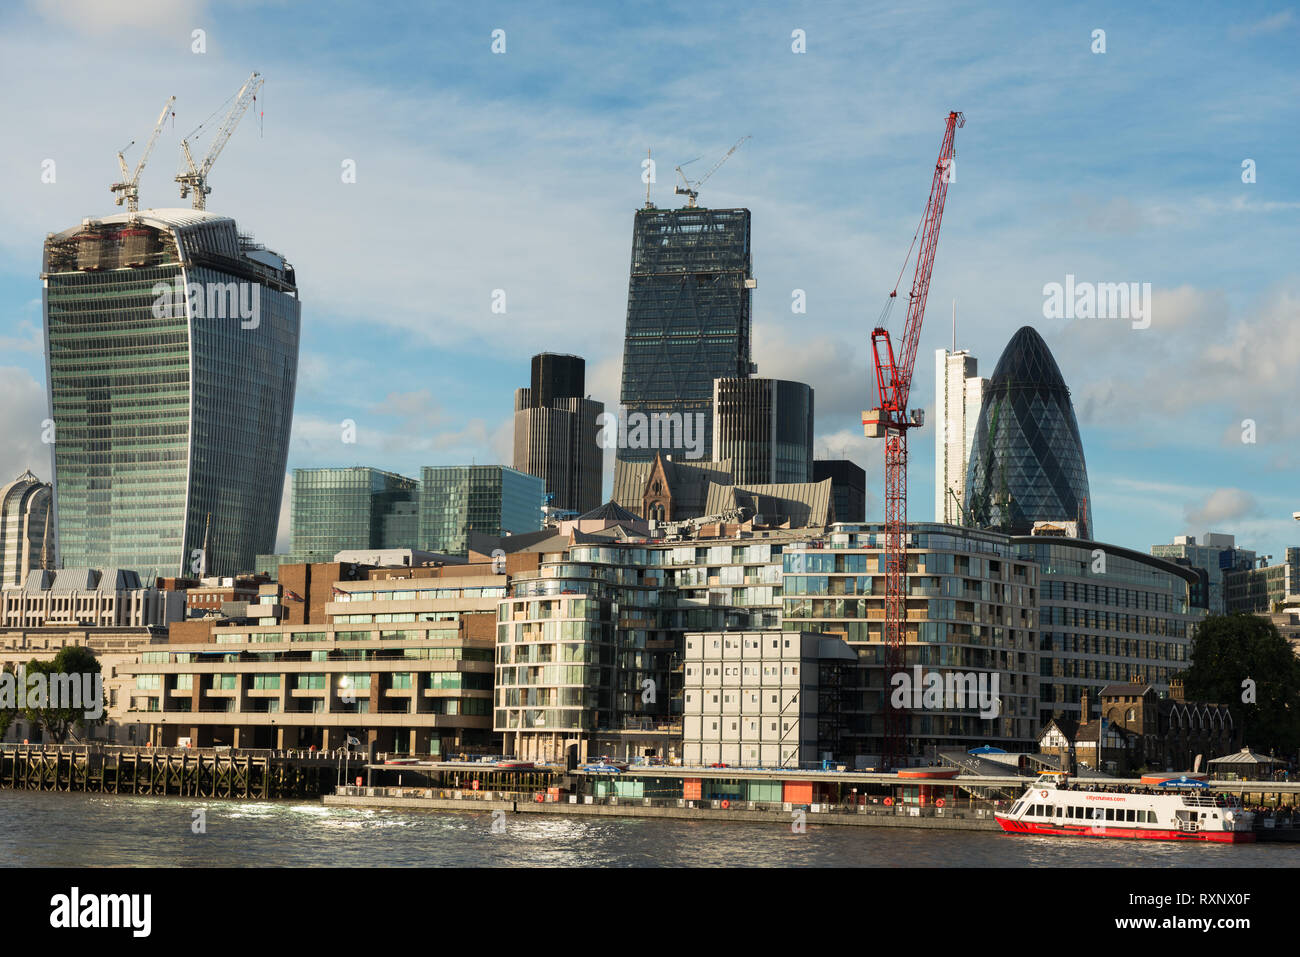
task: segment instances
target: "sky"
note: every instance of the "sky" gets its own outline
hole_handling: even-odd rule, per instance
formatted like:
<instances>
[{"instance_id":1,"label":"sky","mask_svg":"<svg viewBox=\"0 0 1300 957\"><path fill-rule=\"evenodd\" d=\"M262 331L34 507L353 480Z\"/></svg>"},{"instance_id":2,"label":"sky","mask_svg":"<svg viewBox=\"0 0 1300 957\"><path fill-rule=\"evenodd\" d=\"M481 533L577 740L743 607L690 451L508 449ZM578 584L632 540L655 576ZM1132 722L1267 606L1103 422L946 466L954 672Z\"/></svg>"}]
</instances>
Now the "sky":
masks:
<instances>
[{"instance_id":1,"label":"sky","mask_svg":"<svg viewBox=\"0 0 1300 957\"><path fill-rule=\"evenodd\" d=\"M1075 402L1089 474L1096 538L1143 551L1176 535L1219 531L1276 560L1300 535L1291 513L1299 509L1300 266L1296 264L1300 10L1276 3L1178 4L773 3L473 4L31 0L0 12L6 148L0 160L0 475L50 475L39 271L44 235L111 212L119 148L133 164L168 95L178 101L141 181L141 207L178 207L179 141L226 104L255 69L266 78L261 94L214 165L208 204L295 265L303 304L299 375L288 467L370 465L417 477L421 465L510 463L513 390L528 383L530 355L549 350L584 355L591 396L617 406L633 215L645 200L642 160L655 159L654 203L672 208L676 164L700 176L742 136L751 137L700 190L700 205L752 210L754 358L761 376L801 380L815 387L817 457L849 457L868 470L868 521L882 519L883 458L878 443L863 438L860 411L874 404L869 334L898 278L926 200L948 110L964 111L911 395L933 423L935 350L952 344L972 351L986 377L1018 327L1035 326L1054 353ZM1150 321L1049 316L1045 287L1073 282L1151 284ZM911 433L910 518L933 518L933 426ZM287 493L277 543L287 546Z\"/></svg>"}]
</instances>

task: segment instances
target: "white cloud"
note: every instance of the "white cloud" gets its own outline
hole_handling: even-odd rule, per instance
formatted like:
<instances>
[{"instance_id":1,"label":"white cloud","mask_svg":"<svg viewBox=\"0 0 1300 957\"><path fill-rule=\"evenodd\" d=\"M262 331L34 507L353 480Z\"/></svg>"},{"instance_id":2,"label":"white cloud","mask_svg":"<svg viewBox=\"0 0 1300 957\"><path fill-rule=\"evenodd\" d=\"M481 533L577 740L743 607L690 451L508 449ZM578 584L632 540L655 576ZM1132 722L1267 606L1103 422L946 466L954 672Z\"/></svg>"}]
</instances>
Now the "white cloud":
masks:
<instances>
[{"instance_id":1,"label":"white cloud","mask_svg":"<svg viewBox=\"0 0 1300 957\"><path fill-rule=\"evenodd\" d=\"M1253 515L1258 509L1258 504L1254 496L1250 493L1238 488L1222 488L1216 490L1202 500L1187 504L1184 511L1187 523L1192 526L1212 528L1218 525L1235 522Z\"/></svg>"},{"instance_id":2,"label":"white cloud","mask_svg":"<svg viewBox=\"0 0 1300 957\"><path fill-rule=\"evenodd\" d=\"M0 484L6 483L28 468L45 482L51 478L51 448L41 441L43 424L49 415L45 389L24 369L13 367L0 367L0 409L4 410L0 420Z\"/></svg>"}]
</instances>

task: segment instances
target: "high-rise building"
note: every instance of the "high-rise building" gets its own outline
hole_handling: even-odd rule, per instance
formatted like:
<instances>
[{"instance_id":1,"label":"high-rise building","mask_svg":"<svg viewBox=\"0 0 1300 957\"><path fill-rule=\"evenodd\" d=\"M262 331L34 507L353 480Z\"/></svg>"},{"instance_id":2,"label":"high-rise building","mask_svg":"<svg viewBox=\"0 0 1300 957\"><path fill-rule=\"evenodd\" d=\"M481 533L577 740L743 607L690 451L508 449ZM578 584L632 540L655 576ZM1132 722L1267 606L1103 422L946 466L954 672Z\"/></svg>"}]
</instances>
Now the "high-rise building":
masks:
<instances>
[{"instance_id":1,"label":"high-rise building","mask_svg":"<svg viewBox=\"0 0 1300 957\"><path fill-rule=\"evenodd\" d=\"M29 469L0 490L0 587L23 585L26 581L30 570L42 568L42 559L45 554L52 565L54 555L52 530L48 542L46 536L51 526L49 510L51 498L51 485L40 481Z\"/></svg>"},{"instance_id":2,"label":"high-rise building","mask_svg":"<svg viewBox=\"0 0 1300 957\"><path fill-rule=\"evenodd\" d=\"M731 460L732 480L738 485L807 483L812 480L813 458L814 394L810 386L799 382L762 378L733 377L715 379L713 387L712 461Z\"/></svg>"},{"instance_id":3,"label":"high-rise building","mask_svg":"<svg viewBox=\"0 0 1300 957\"><path fill-rule=\"evenodd\" d=\"M290 559L293 563L330 561L337 552L348 549L377 549L413 547L416 539L415 517L418 507L418 482L410 478L369 467L294 469L291 504Z\"/></svg>"},{"instance_id":4,"label":"high-rise building","mask_svg":"<svg viewBox=\"0 0 1300 957\"><path fill-rule=\"evenodd\" d=\"M300 313L294 268L281 257L240 234L232 218L190 209L157 209L93 219L46 238L43 264L45 344L50 407L57 562L64 566L128 568L145 575L226 574L251 569L255 554L272 552L282 494L296 383Z\"/></svg>"},{"instance_id":5,"label":"high-rise building","mask_svg":"<svg viewBox=\"0 0 1300 957\"><path fill-rule=\"evenodd\" d=\"M814 460L812 481L817 483L829 478L832 482L835 522L860 523L865 522L866 472L855 463L846 459L834 460Z\"/></svg>"},{"instance_id":6,"label":"high-rise building","mask_svg":"<svg viewBox=\"0 0 1300 957\"><path fill-rule=\"evenodd\" d=\"M1198 545L1196 536L1176 535L1172 544L1151 546L1150 554L1205 572L1207 588L1205 606L1211 615L1225 614L1228 610L1226 582L1228 573L1255 568L1256 552L1236 547L1234 536L1220 533L1207 533Z\"/></svg>"},{"instance_id":7,"label":"high-rise building","mask_svg":"<svg viewBox=\"0 0 1300 957\"><path fill-rule=\"evenodd\" d=\"M978 376L978 360L966 350L952 351L941 349L936 351L935 442L935 521L950 524L963 524L965 482L969 457L984 393L989 381Z\"/></svg>"},{"instance_id":8,"label":"high-rise building","mask_svg":"<svg viewBox=\"0 0 1300 957\"><path fill-rule=\"evenodd\" d=\"M1003 352L986 389L970 452L964 496L967 519L971 525L1022 535L1031 534L1035 522L1074 522L1080 538L1095 538L1085 462L1079 430L1070 397L1058 367L1045 342L1033 328L1026 326L1017 331Z\"/></svg>"},{"instance_id":9,"label":"high-rise building","mask_svg":"<svg viewBox=\"0 0 1300 957\"><path fill-rule=\"evenodd\" d=\"M714 379L749 376L755 369L751 359L751 290L755 285L751 270L750 213L747 209L686 208L673 210L646 208L637 211L635 217L620 401L630 426L626 434L646 438L619 444L618 459L630 461L652 461L657 450L680 457L703 458L712 446L712 400ZM656 415L675 417L676 429L637 432L638 419ZM682 433L690 435L692 449L682 447Z\"/></svg>"},{"instance_id":10,"label":"high-rise building","mask_svg":"<svg viewBox=\"0 0 1300 957\"><path fill-rule=\"evenodd\" d=\"M473 531L496 536L537 531L541 528L544 484L540 478L500 465L427 467L422 469L419 522L420 549L448 555L463 555L467 554L469 533Z\"/></svg>"},{"instance_id":11,"label":"high-rise building","mask_svg":"<svg viewBox=\"0 0 1300 957\"><path fill-rule=\"evenodd\" d=\"M516 390L514 426L514 469L543 479L549 506L557 509L584 513L600 505L603 479L603 454L598 440L599 418L604 409L604 404L585 397L585 361L577 356L544 353L533 357L530 387Z\"/></svg>"},{"instance_id":12,"label":"high-rise building","mask_svg":"<svg viewBox=\"0 0 1300 957\"><path fill-rule=\"evenodd\" d=\"M1224 589L1225 613L1232 614L1240 612L1258 614L1271 613L1283 606L1294 603L1300 596L1300 548L1287 546L1282 563L1234 571L1224 571Z\"/></svg>"}]
</instances>

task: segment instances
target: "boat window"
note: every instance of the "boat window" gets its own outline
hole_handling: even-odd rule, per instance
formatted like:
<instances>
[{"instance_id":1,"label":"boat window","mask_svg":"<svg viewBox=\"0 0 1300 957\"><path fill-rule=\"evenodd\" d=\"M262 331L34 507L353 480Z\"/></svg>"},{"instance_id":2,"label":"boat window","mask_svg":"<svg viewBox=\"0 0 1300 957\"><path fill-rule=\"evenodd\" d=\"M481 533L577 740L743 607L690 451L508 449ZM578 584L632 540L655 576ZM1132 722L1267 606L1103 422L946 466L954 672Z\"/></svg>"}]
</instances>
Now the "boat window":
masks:
<instances>
[{"instance_id":1,"label":"boat window","mask_svg":"<svg viewBox=\"0 0 1300 957\"><path fill-rule=\"evenodd\" d=\"M1061 818L1064 814L1064 810L1063 806L1056 806L1056 817Z\"/></svg>"},{"instance_id":2,"label":"boat window","mask_svg":"<svg viewBox=\"0 0 1300 957\"><path fill-rule=\"evenodd\" d=\"M1135 822L1135 813L1134 809L1126 809L1125 813L1125 817L1127 822Z\"/></svg>"},{"instance_id":3,"label":"boat window","mask_svg":"<svg viewBox=\"0 0 1300 957\"><path fill-rule=\"evenodd\" d=\"M1105 821L1114 821L1114 813L1115 809L1109 807L1105 809Z\"/></svg>"}]
</instances>

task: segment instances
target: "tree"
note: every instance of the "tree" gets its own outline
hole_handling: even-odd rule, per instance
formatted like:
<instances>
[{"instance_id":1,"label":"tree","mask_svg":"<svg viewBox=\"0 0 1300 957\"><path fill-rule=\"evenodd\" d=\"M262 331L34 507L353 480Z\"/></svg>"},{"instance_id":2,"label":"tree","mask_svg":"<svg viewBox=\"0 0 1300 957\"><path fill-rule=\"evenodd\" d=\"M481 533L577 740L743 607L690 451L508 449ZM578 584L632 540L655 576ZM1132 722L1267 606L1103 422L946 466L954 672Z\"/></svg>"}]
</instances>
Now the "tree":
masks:
<instances>
[{"instance_id":1,"label":"tree","mask_svg":"<svg viewBox=\"0 0 1300 957\"><path fill-rule=\"evenodd\" d=\"M0 670L4 674L12 676L15 687L15 702L13 707L7 707L0 703L0 742L5 738L11 725L17 716L19 704L16 696L21 693L17 688L17 678L13 663L6 662Z\"/></svg>"},{"instance_id":2,"label":"tree","mask_svg":"<svg viewBox=\"0 0 1300 957\"><path fill-rule=\"evenodd\" d=\"M1187 699L1230 705L1244 726L1246 743L1258 751L1292 756L1300 744L1300 661L1270 620L1251 614L1239 613L1233 615L1208 617L1200 626L1193 641L1191 652L1192 664L1183 675Z\"/></svg>"},{"instance_id":3,"label":"tree","mask_svg":"<svg viewBox=\"0 0 1300 957\"><path fill-rule=\"evenodd\" d=\"M34 659L26 665L29 685L33 676L42 676L47 699L36 707L29 707L30 702L24 702L24 715L35 726L48 732L57 743L63 744L74 727L81 733L103 720L103 694L100 664L94 654L85 646L69 645L61 649L52 661L41 662ZM99 713L91 717L97 703ZM94 697L98 692L98 702Z\"/></svg>"}]
</instances>

